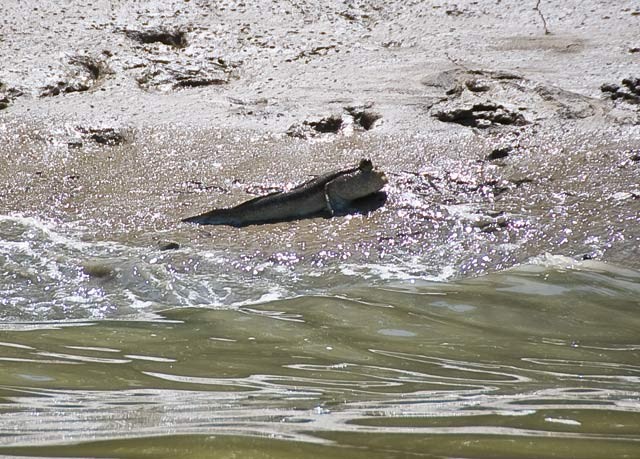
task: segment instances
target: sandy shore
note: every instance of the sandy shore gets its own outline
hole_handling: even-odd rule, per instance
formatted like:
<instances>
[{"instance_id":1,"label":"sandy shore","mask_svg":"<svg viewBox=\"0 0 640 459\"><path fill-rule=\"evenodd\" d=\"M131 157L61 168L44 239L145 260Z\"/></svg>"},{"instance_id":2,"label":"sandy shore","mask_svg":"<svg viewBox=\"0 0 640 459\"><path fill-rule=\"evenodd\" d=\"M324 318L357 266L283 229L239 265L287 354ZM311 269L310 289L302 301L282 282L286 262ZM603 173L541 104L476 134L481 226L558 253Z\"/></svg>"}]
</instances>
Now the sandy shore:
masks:
<instances>
[{"instance_id":1,"label":"sandy shore","mask_svg":"<svg viewBox=\"0 0 640 459\"><path fill-rule=\"evenodd\" d=\"M310 262L345 256L359 262L391 254L409 260L414 254L431 255L435 269L452 260L461 275L504 268L545 252L608 260L640 268L640 83L640 10L635 2L560 1L522 2L355 2L210 2L197 1L145 2L121 1L71 2L10 0L3 2L0 45L0 211L80 224L88 237L154 244L162 240L234 250L246 256L272 257L287 251ZM178 223L179 218L215 207L235 204L249 197L303 181L311 175L353 164L362 156L370 157L390 175L386 206L369 215L247 228L198 228Z\"/></svg>"}]
</instances>

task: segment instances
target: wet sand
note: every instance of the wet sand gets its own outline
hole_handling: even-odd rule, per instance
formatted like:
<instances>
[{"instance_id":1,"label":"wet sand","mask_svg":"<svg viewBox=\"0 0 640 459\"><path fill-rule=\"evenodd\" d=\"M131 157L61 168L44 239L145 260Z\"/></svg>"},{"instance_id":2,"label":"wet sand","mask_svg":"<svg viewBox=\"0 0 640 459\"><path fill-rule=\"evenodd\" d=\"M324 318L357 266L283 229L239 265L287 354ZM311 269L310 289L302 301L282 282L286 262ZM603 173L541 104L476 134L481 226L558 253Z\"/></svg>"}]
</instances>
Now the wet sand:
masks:
<instances>
[{"instance_id":1,"label":"wet sand","mask_svg":"<svg viewBox=\"0 0 640 459\"><path fill-rule=\"evenodd\" d=\"M11 0L4 3L0 45L0 211L79 224L87 237L153 246L168 240L184 245L230 250L238 256L314 265L338 258L360 263L395 256L407 263L417 254L423 260L417 269L435 273L452 264L457 275L477 274L508 267L545 252L610 261L630 267L640 268L640 107L635 79L640 77L640 12L634 2L541 2L539 11L514 1L483 5L472 2L388 2L378 5L354 2L260 2L257 6L236 2L92 2L91 6L75 0L62 9L57 2L26 2ZM244 228L198 227L179 223L180 218L304 181L312 175L355 164L361 157L369 157L389 175L387 204L370 214Z\"/></svg>"}]
</instances>

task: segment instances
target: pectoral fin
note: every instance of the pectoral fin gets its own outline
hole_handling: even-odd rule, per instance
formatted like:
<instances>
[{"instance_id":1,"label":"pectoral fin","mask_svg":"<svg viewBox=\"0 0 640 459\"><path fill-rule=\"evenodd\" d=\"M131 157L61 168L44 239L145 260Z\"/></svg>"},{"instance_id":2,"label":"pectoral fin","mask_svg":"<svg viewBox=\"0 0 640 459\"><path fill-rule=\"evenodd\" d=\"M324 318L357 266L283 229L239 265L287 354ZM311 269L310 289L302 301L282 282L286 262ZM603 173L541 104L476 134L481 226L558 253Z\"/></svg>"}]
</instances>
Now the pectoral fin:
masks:
<instances>
[{"instance_id":1,"label":"pectoral fin","mask_svg":"<svg viewBox=\"0 0 640 459\"><path fill-rule=\"evenodd\" d=\"M325 185L325 197L327 205L328 211L332 217L336 212L339 212L343 211L349 207L349 201L341 198L334 188L335 188L335 181L331 181Z\"/></svg>"}]
</instances>

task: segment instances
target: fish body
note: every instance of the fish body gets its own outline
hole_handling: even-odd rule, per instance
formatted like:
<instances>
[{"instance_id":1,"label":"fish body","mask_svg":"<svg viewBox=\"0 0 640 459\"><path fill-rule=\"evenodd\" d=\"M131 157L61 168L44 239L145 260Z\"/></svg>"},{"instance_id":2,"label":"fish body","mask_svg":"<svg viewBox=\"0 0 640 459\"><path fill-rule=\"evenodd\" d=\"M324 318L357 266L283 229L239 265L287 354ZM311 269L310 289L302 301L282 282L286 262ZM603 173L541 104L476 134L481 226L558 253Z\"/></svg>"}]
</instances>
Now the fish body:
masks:
<instances>
[{"instance_id":1,"label":"fish body","mask_svg":"<svg viewBox=\"0 0 640 459\"><path fill-rule=\"evenodd\" d=\"M370 160L364 158L358 166L321 175L286 192L277 192L255 198L231 208L214 209L208 212L183 219L182 221L207 225L224 225L239 226L287 221L324 215L330 216L337 212L341 212L348 208L351 202L379 191L388 182L384 172L374 169Z\"/></svg>"}]
</instances>

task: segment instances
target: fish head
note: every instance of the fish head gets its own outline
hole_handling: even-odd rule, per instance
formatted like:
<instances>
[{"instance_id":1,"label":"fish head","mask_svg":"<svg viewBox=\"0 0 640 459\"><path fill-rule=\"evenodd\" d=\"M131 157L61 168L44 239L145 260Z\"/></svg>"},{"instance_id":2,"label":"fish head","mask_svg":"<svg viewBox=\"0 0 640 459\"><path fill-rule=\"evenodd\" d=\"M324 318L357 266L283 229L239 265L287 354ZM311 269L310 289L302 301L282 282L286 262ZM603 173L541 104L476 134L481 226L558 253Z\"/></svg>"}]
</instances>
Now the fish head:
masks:
<instances>
[{"instance_id":1,"label":"fish head","mask_svg":"<svg viewBox=\"0 0 640 459\"><path fill-rule=\"evenodd\" d=\"M370 168L360 168L354 172L345 175L331 182L329 188L329 192L342 201L352 201L375 193L383 188L389 182L384 172L376 168Z\"/></svg>"}]
</instances>

